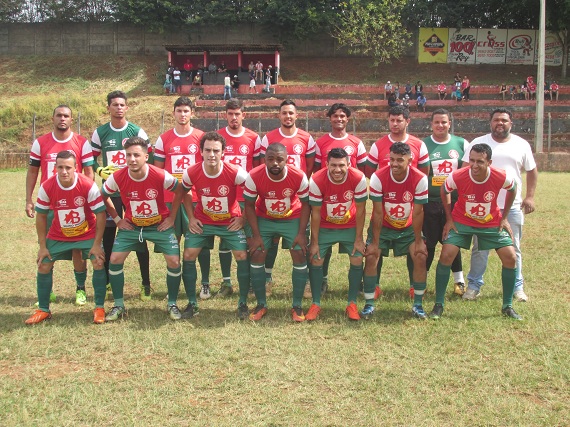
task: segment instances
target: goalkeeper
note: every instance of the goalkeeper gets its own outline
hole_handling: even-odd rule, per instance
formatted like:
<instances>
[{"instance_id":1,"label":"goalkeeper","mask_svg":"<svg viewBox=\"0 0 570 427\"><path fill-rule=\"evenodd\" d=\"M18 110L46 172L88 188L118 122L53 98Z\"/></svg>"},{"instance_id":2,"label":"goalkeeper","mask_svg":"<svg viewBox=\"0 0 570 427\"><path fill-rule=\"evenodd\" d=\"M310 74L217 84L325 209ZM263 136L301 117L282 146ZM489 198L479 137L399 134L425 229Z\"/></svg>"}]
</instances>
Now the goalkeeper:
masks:
<instances>
[{"instance_id":1,"label":"goalkeeper","mask_svg":"<svg viewBox=\"0 0 570 427\"><path fill-rule=\"evenodd\" d=\"M110 115L110 122L99 127L92 133L91 144L96 164L95 169L96 173L104 180L108 179L110 175L114 172L127 166L125 149L122 142L133 136L139 136L148 142L148 137L144 130L138 126L127 121L126 114L128 107L126 94L120 91L113 91L107 95L107 109ZM149 263L149 252L145 242L144 249L136 252L140 268L142 281L140 299L148 302L151 298ZM107 284L109 283L108 277L109 271L109 261L116 235L116 225L111 217L107 216L106 226L103 238L103 245L105 253L105 269L107 273ZM114 206L120 218L115 218L118 220L123 217L124 211L120 196L118 192L111 197ZM108 290L111 286L107 285Z\"/></svg>"}]
</instances>

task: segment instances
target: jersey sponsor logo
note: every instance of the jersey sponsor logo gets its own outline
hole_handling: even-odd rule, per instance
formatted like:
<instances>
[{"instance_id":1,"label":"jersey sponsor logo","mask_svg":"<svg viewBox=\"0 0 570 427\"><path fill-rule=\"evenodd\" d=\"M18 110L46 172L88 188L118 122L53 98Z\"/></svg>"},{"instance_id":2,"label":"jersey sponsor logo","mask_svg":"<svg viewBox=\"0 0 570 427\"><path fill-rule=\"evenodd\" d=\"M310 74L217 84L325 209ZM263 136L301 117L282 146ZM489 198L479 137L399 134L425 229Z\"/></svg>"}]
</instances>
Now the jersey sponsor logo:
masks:
<instances>
[{"instance_id":1,"label":"jersey sponsor logo","mask_svg":"<svg viewBox=\"0 0 570 427\"><path fill-rule=\"evenodd\" d=\"M407 191L405 191L402 198L403 198L403 201L408 203L412 201L413 200L413 196L411 192Z\"/></svg>"},{"instance_id":2,"label":"jersey sponsor logo","mask_svg":"<svg viewBox=\"0 0 570 427\"><path fill-rule=\"evenodd\" d=\"M201 200L203 208L202 210L204 214L214 221L221 221L226 220L231 218L228 206L228 201L226 197L210 197L202 196Z\"/></svg>"},{"instance_id":3,"label":"jersey sponsor logo","mask_svg":"<svg viewBox=\"0 0 570 427\"><path fill-rule=\"evenodd\" d=\"M180 153L181 151L181 147L179 146L171 146L169 149L169 153Z\"/></svg>"},{"instance_id":4,"label":"jersey sponsor logo","mask_svg":"<svg viewBox=\"0 0 570 427\"><path fill-rule=\"evenodd\" d=\"M68 206L67 199L61 199L56 202L55 207L56 209L61 208L69 207Z\"/></svg>"},{"instance_id":5,"label":"jersey sponsor logo","mask_svg":"<svg viewBox=\"0 0 570 427\"><path fill-rule=\"evenodd\" d=\"M288 165L292 165L298 168L300 168L301 163L299 155L294 154L292 155L288 155L287 159L287 163Z\"/></svg>"},{"instance_id":6,"label":"jersey sponsor logo","mask_svg":"<svg viewBox=\"0 0 570 427\"><path fill-rule=\"evenodd\" d=\"M451 149L453 150L449 150L448 154L449 158L453 159L457 159L459 158L459 154L457 150Z\"/></svg>"},{"instance_id":7,"label":"jersey sponsor logo","mask_svg":"<svg viewBox=\"0 0 570 427\"><path fill-rule=\"evenodd\" d=\"M285 218L290 216L293 212L290 207L290 201L287 197L287 199L275 199L271 200L267 199L265 200L266 212L267 216L274 218Z\"/></svg>"},{"instance_id":8,"label":"jersey sponsor logo","mask_svg":"<svg viewBox=\"0 0 570 427\"><path fill-rule=\"evenodd\" d=\"M242 156L225 155L224 158L225 161L233 165L235 165L245 169L246 163L246 158Z\"/></svg>"},{"instance_id":9,"label":"jersey sponsor logo","mask_svg":"<svg viewBox=\"0 0 570 427\"><path fill-rule=\"evenodd\" d=\"M145 200L141 201L130 201L130 205L132 214L132 221L135 225L140 226L148 226L160 223L162 219L162 217L159 213L157 202L156 200Z\"/></svg>"},{"instance_id":10,"label":"jersey sponsor logo","mask_svg":"<svg viewBox=\"0 0 570 427\"><path fill-rule=\"evenodd\" d=\"M386 198L391 199L395 199L396 197L396 192L388 192L386 196Z\"/></svg>"},{"instance_id":11,"label":"jersey sponsor logo","mask_svg":"<svg viewBox=\"0 0 570 427\"><path fill-rule=\"evenodd\" d=\"M433 159L437 159L441 158L441 153L439 152L434 152L433 154L432 152L432 157Z\"/></svg>"},{"instance_id":12,"label":"jersey sponsor logo","mask_svg":"<svg viewBox=\"0 0 570 427\"><path fill-rule=\"evenodd\" d=\"M345 200L349 201L353 200L354 196L354 192L351 190L347 190L343 195Z\"/></svg>"},{"instance_id":13,"label":"jersey sponsor logo","mask_svg":"<svg viewBox=\"0 0 570 427\"><path fill-rule=\"evenodd\" d=\"M244 155L248 155L250 151L250 148L246 145L240 145L239 150L240 153Z\"/></svg>"},{"instance_id":14,"label":"jersey sponsor logo","mask_svg":"<svg viewBox=\"0 0 570 427\"><path fill-rule=\"evenodd\" d=\"M156 189L150 188L146 190L146 195L148 199L156 199L158 195L158 191Z\"/></svg>"},{"instance_id":15,"label":"jersey sponsor logo","mask_svg":"<svg viewBox=\"0 0 570 427\"><path fill-rule=\"evenodd\" d=\"M438 175L445 174L450 174L453 170L453 165L450 161L445 160L443 161L437 165L437 173Z\"/></svg>"},{"instance_id":16,"label":"jersey sponsor logo","mask_svg":"<svg viewBox=\"0 0 570 427\"><path fill-rule=\"evenodd\" d=\"M229 192L229 187L225 185L220 185L218 188L218 194L222 196L226 196Z\"/></svg>"},{"instance_id":17,"label":"jersey sponsor logo","mask_svg":"<svg viewBox=\"0 0 570 427\"><path fill-rule=\"evenodd\" d=\"M114 165L115 167L122 168L126 167L126 154L124 150L120 150L116 151L107 151L106 156L107 154L107 164L110 165Z\"/></svg>"},{"instance_id":18,"label":"jersey sponsor logo","mask_svg":"<svg viewBox=\"0 0 570 427\"><path fill-rule=\"evenodd\" d=\"M74 198L74 202L75 206L80 207L84 206L86 201L84 197L82 196L78 196Z\"/></svg>"},{"instance_id":19,"label":"jersey sponsor logo","mask_svg":"<svg viewBox=\"0 0 570 427\"><path fill-rule=\"evenodd\" d=\"M349 156L351 156L353 155L355 151L353 146L350 146L348 145L343 148Z\"/></svg>"},{"instance_id":20,"label":"jersey sponsor logo","mask_svg":"<svg viewBox=\"0 0 570 427\"><path fill-rule=\"evenodd\" d=\"M351 218L350 209L352 202L343 202L345 203L333 204L327 205L327 212L326 221L331 223L338 224L345 224L349 222Z\"/></svg>"},{"instance_id":21,"label":"jersey sponsor logo","mask_svg":"<svg viewBox=\"0 0 570 427\"><path fill-rule=\"evenodd\" d=\"M137 199L139 198L138 191L134 190L136 191L132 191L128 193L127 192L127 197L131 199Z\"/></svg>"},{"instance_id":22,"label":"jersey sponsor logo","mask_svg":"<svg viewBox=\"0 0 570 427\"><path fill-rule=\"evenodd\" d=\"M409 217L411 213L412 205L409 203L390 203L386 202L384 206L385 206L385 213L384 217L385 221L393 227L397 229L405 228Z\"/></svg>"},{"instance_id":23,"label":"jersey sponsor logo","mask_svg":"<svg viewBox=\"0 0 570 427\"><path fill-rule=\"evenodd\" d=\"M79 207L75 209L68 209L58 210L57 212L62 234L66 237L73 238L85 234L89 229L85 216L85 212L83 207Z\"/></svg>"},{"instance_id":24,"label":"jersey sponsor logo","mask_svg":"<svg viewBox=\"0 0 570 427\"><path fill-rule=\"evenodd\" d=\"M491 202L495 197L495 193L492 191L486 191L484 195L484 200L487 202Z\"/></svg>"},{"instance_id":25,"label":"jersey sponsor logo","mask_svg":"<svg viewBox=\"0 0 570 427\"><path fill-rule=\"evenodd\" d=\"M211 193L211 189L208 187L206 187L201 189L202 194L207 195L209 195Z\"/></svg>"},{"instance_id":26,"label":"jersey sponsor logo","mask_svg":"<svg viewBox=\"0 0 570 427\"><path fill-rule=\"evenodd\" d=\"M490 212L491 212L491 203L476 203L466 202L465 209L465 216L466 216L479 223L483 224L487 223L493 219L493 217Z\"/></svg>"},{"instance_id":27,"label":"jersey sponsor logo","mask_svg":"<svg viewBox=\"0 0 570 427\"><path fill-rule=\"evenodd\" d=\"M173 155L170 157L171 167L171 172L176 178L180 180L185 169L195 164L195 155L185 155L179 154L177 155Z\"/></svg>"},{"instance_id":28,"label":"jersey sponsor logo","mask_svg":"<svg viewBox=\"0 0 570 427\"><path fill-rule=\"evenodd\" d=\"M276 196L276 195L275 191L269 191L268 193L267 191L266 198L275 198Z\"/></svg>"},{"instance_id":29,"label":"jersey sponsor logo","mask_svg":"<svg viewBox=\"0 0 570 427\"><path fill-rule=\"evenodd\" d=\"M338 199L337 200L337 195L335 194L331 195L330 194L329 201L329 202L334 203L336 203Z\"/></svg>"}]
</instances>

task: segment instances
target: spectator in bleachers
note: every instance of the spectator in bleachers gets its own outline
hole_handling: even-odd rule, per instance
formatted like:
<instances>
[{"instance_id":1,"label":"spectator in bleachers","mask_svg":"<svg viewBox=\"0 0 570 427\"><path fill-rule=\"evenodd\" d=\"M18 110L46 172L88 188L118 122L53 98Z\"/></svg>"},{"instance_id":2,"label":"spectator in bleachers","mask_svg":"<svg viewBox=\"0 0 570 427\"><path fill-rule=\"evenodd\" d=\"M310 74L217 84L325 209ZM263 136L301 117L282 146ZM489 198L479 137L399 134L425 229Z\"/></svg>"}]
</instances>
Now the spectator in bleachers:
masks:
<instances>
[{"instance_id":1,"label":"spectator in bleachers","mask_svg":"<svg viewBox=\"0 0 570 427\"><path fill-rule=\"evenodd\" d=\"M391 93L388 98L388 103L389 107L393 107L399 105L398 101L395 94L393 93Z\"/></svg>"},{"instance_id":2,"label":"spectator in bleachers","mask_svg":"<svg viewBox=\"0 0 570 427\"><path fill-rule=\"evenodd\" d=\"M415 97L416 100L422 93L423 95L423 86L419 80L418 80L414 87Z\"/></svg>"},{"instance_id":3,"label":"spectator in bleachers","mask_svg":"<svg viewBox=\"0 0 570 427\"><path fill-rule=\"evenodd\" d=\"M231 86L232 88L231 83L230 74L226 72L226 76L224 78L224 90L223 99L226 100L226 94L228 97L228 99L232 99Z\"/></svg>"},{"instance_id":4,"label":"spectator in bleachers","mask_svg":"<svg viewBox=\"0 0 570 427\"><path fill-rule=\"evenodd\" d=\"M444 82L443 81L437 86L438 96L439 100L445 100L445 99L447 95L447 88Z\"/></svg>"},{"instance_id":5,"label":"spectator in bleachers","mask_svg":"<svg viewBox=\"0 0 570 427\"><path fill-rule=\"evenodd\" d=\"M499 96L502 96L502 100L505 101L506 96L507 92L507 85L504 83L502 83L499 90Z\"/></svg>"},{"instance_id":6,"label":"spectator in bleachers","mask_svg":"<svg viewBox=\"0 0 570 427\"><path fill-rule=\"evenodd\" d=\"M544 86L544 100L549 99L552 101L551 91L551 87L549 83L550 82L545 81Z\"/></svg>"},{"instance_id":7,"label":"spectator in bleachers","mask_svg":"<svg viewBox=\"0 0 570 427\"><path fill-rule=\"evenodd\" d=\"M235 92L235 95L236 97L239 91L240 81L238 75L234 75L234 77L232 81L232 86Z\"/></svg>"},{"instance_id":8,"label":"spectator in bleachers","mask_svg":"<svg viewBox=\"0 0 570 427\"><path fill-rule=\"evenodd\" d=\"M462 80L460 76L459 72L457 72L454 77L454 85L457 87L461 87L461 84Z\"/></svg>"},{"instance_id":9,"label":"spectator in bleachers","mask_svg":"<svg viewBox=\"0 0 570 427\"><path fill-rule=\"evenodd\" d=\"M408 80L405 86L405 95L409 95L408 96L409 99L412 95L412 86L409 80Z\"/></svg>"},{"instance_id":10,"label":"spectator in bleachers","mask_svg":"<svg viewBox=\"0 0 570 427\"><path fill-rule=\"evenodd\" d=\"M384 99L387 100L389 99L392 94L392 90L393 88L391 83L389 82L391 81L387 81L387 82L384 86L385 95Z\"/></svg>"},{"instance_id":11,"label":"spectator in bleachers","mask_svg":"<svg viewBox=\"0 0 570 427\"><path fill-rule=\"evenodd\" d=\"M417 111L420 111L420 109L424 112L426 111L425 107L427 102L427 99L423 93L420 93L420 97L419 95L416 102Z\"/></svg>"},{"instance_id":12,"label":"spectator in bleachers","mask_svg":"<svg viewBox=\"0 0 570 427\"><path fill-rule=\"evenodd\" d=\"M248 72L250 76L255 74L255 65L252 60L251 60L248 66Z\"/></svg>"},{"instance_id":13,"label":"spectator in bleachers","mask_svg":"<svg viewBox=\"0 0 570 427\"><path fill-rule=\"evenodd\" d=\"M400 98L400 87L399 82L396 82L396 83L393 88L393 91L396 97L396 100L399 100Z\"/></svg>"},{"instance_id":14,"label":"spectator in bleachers","mask_svg":"<svg viewBox=\"0 0 570 427\"><path fill-rule=\"evenodd\" d=\"M407 109L409 109L409 102L410 96L407 94L405 94L402 101L402 106L406 108Z\"/></svg>"},{"instance_id":15,"label":"spectator in bleachers","mask_svg":"<svg viewBox=\"0 0 570 427\"><path fill-rule=\"evenodd\" d=\"M173 72L173 78L174 90L176 93L180 93L181 91L181 73L178 67L175 67L174 71Z\"/></svg>"},{"instance_id":16,"label":"spectator in bleachers","mask_svg":"<svg viewBox=\"0 0 570 427\"><path fill-rule=\"evenodd\" d=\"M529 95L529 99L533 99L536 100L536 84L533 79L533 76L529 76L527 79L527 87Z\"/></svg>"},{"instance_id":17,"label":"spectator in bleachers","mask_svg":"<svg viewBox=\"0 0 570 427\"><path fill-rule=\"evenodd\" d=\"M511 100L515 100L515 97L517 93L517 90L516 86L512 85L509 88L509 93L511 97Z\"/></svg>"},{"instance_id":18,"label":"spectator in bleachers","mask_svg":"<svg viewBox=\"0 0 570 427\"><path fill-rule=\"evenodd\" d=\"M172 76L168 73L166 73L165 77L165 81L163 87L165 89L165 93L168 95L172 93L173 93L173 89Z\"/></svg>"},{"instance_id":19,"label":"spectator in bleachers","mask_svg":"<svg viewBox=\"0 0 570 427\"><path fill-rule=\"evenodd\" d=\"M193 74L192 69L193 71L193 65L190 60L191 59L187 59L183 66L184 68L186 79L187 81L191 81Z\"/></svg>"},{"instance_id":20,"label":"spectator in bleachers","mask_svg":"<svg viewBox=\"0 0 570 427\"><path fill-rule=\"evenodd\" d=\"M218 68L218 72L222 73L226 73L227 71L227 66L226 66L224 61L222 59L222 61L219 67Z\"/></svg>"},{"instance_id":21,"label":"spectator in bleachers","mask_svg":"<svg viewBox=\"0 0 570 427\"><path fill-rule=\"evenodd\" d=\"M173 77L173 73L175 68L172 64L170 61L167 69L167 72L165 72L171 76L171 78Z\"/></svg>"},{"instance_id":22,"label":"spectator in bleachers","mask_svg":"<svg viewBox=\"0 0 570 427\"><path fill-rule=\"evenodd\" d=\"M461 90L460 86L454 86L451 95L451 99L455 98L457 102L462 100Z\"/></svg>"},{"instance_id":23,"label":"spectator in bleachers","mask_svg":"<svg viewBox=\"0 0 570 427\"><path fill-rule=\"evenodd\" d=\"M258 60L256 64L255 65L255 79L263 82L263 63L262 63Z\"/></svg>"},{"instance_id":24,"label":"spectator in bleachers","mask_svg":"<svg viewBox=\"0 0 570 427\"><path fill-rule=\"evenodd\" d=\"M556 82L554 80L550 86L550 91L551 101L556 100L556 103L558 100L559 86Z\"/></svg>"},{"instance_id":25,"label":"spectator in bleachers","mask_svg":"<svg viewBox=\"0 0 570 427\"><path fill-rule=\"evenodd\" d=\"M527 83L525 80L521 86L521 99L528 100L530 99L529 95L528 86L527 88Z\"/></svg>"},{"instance_id":26,"label":"spectator in bleachers","mask_svg":"<svg viewBox=\"0 0 570 427\"><path fill-rule=\"evenodd\" d=\"M258 93L256 86L256 83L255 76L251 74L250 75L249 93Z\"/></svg>"},{"instance_id":27,"label":"spectator in bleachers","mask_svg":"<svg viewBox=\"0 0 570 427\"><path fill-rule=\"evenodd\" d=\"M267 71L266 69L265 78L265 85L264 92L269 93L270 93L271 81L271 71L272 67L273 66L269 65Z\"/></svg>"},{"instance_id":28,"label":"spectator in bleachers","mask_svg":"<svg viewBox=\"0 0 570 427\"><path fill-rule=\"evenodd\" d=\"M466 74L461 82L462 96L462 101L469 101L470 97L470 81Z\"/></svg>"},{"instance_id":29,"label":"spectator in bleachers","mask_svg":"<svg viewBox=\"0 0 570 427\"><path fill-rule=\"evenodd\" d=\"M196 74L193 80L193 85L196 86L201 86L202 84L202 73L199 69Z\"/></svg>"}]
</instances>

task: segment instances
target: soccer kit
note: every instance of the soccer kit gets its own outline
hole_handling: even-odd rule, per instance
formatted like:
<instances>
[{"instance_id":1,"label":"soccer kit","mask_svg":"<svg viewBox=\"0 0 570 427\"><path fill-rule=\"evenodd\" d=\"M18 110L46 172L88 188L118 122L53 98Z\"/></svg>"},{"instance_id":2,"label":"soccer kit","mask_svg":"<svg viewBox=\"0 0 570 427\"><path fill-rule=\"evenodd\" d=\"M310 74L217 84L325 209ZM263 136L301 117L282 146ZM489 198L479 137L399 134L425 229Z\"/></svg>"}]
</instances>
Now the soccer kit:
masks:
<instances>
[{"instance_id":1,"label":"soccer kit","mask_svg":"<svg viewBox=\"0 0 570 427\"><path fill-rule=\"evenodd\" d=\"M347 133L343 138L335 138L329 133L318 138L316 142L315 157L315 163L320 165L320 168L325 168L327 160L328 154L333 148L341 148L345 150L349 156L350 166L355 167L365 165L367 160L367 151L362 141L355 136Z\"/></svg>"},{"instance_id":2,"label":"soccer kit","mask_svg":"<svg viewBox=\"0 0 570 427\"><path fill-rule=\"evenodd\" d=\"M104 167L111 165L119 169L126 168L126 153L123 147L124 142L129 138L137 135L148 142L148 135L138 126L129 122L122 128L118 129L114 128L110 122L97 128L92 135L91 142L94 158L101 156L101 162Z\"/></svg>"},{"instance_id":3,"label":"soccer kit","mask_svg":"<svg viewBox=\"0 0 570 427\"><path fill-rule=\"evenodd\" d=\"M286 147L288 156L286 164L295 166L305 172L311 172L307 170L306 158L315 156L316 144L312 136L304 130L297 128L295 132L292 136L287 136L282 133L281 128L278 128L271 131L264 136L261 143L260 153L261 157L265 157L266 150L270 144L277 142L281 143Z\"/></svg>"},{"instance_id":4,"label":"soccer kit","mask_svg":"<svg viewBox=\"0 0 570 427\"><path fill-rule=\"evenodd\" d=\"M367 161L369 165L378 169L389 165L390 149L394 142L390 135L386 135L379 139L372 145L368 154ZM406 138L403 142L410 146L411 152L411 166L417 168L426 166L429 162L429 154L424 142L411 135L407 134Z\"/></svg>"}]
</instances>

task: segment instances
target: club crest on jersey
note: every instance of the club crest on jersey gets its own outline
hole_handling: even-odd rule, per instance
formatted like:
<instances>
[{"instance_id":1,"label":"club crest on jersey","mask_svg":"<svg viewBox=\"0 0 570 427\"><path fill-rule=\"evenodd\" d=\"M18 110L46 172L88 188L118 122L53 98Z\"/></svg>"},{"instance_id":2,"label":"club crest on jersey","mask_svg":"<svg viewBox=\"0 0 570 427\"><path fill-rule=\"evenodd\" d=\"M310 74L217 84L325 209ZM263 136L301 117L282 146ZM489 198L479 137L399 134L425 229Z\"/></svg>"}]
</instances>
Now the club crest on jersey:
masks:
<instances>
[{"instance_id":1,"label":"club crest on jersey","mask_svg":"<svg viewBox=\"0 0 570 427\"><path fill-rule=\"evenodd\" d=\"M344 149L349 156L353 155L354 153L354 147L350 146L345 146Z\"/></svg>"},{"instance_id":2,"label":"club crest on jersey","mask_svg":"<svg viewBox=\"0 0 570 427\"><path fill-rule=\"evenodd\" d=\"M130 138L127 137L123 139L122 142L122 146L124 146L125 142Z\"/></svg>"},{"instance_id":3,"label":"club crest on jersey","mask_svg":"<svg viewBox=\"0 0 570 427\"><path fill-rule=\"evenodd\" d=\"M351 190L349 190L345 192L344 195L345 200L349 201L353 199L354 195L354 192Z\"/></svg>"},{"instance_id":4,"label":"club crest on jersey","mask_svg":"<svg viewBox=\"0 0 570 427\"><path fill-rule=\"evenodd\" d=\"M78 196L74 198L74 202L75 206L79 207L84 206L85 202L85 198L81 196Z\"/></svg>"},{"instance_id":5,"label":"club crest on jersey","mask_svg":"<svg viewBox=\"0 0 570 427\"><path fill-rule=\"evenodd\" d=\"M156 199L158 195L158 191L156 189L150 188L146 190L146 195L148 199Z\"/></svg>"},{"instance_id":6,"label":"club crest on jersey","mask_svg":"<svg viewBox=\"0 0 570 427\"><path fill-rule=\"evenodd\" d=\"M194 154L198 152L198 148L197 147L195 144L190 144L188 147L188 152L192 154Z\"/></svg>"},{"instance_id":7,"label":"club crest on jersey","mask_svg":"<svg viewBox=\"0 0 570 427\"><path fill-rule=\"evenodd\" d=\"M180 146L172 146L174 147L170 147L169 152L170 153L180 153L181 151L181 150Z\"/></svg>"},{"instance_id":8,"label":"club crest on jersey","mask_svg":"<svg viewBox=\"0 0 570 427\"><path fill-rule=\"evenodd\" d=\"M294 153L299 155L303 154L303 146L300 144L295 144L293 147L293 149Z\"/></svg>"},{"instance_id":9,"label":"club crest on jersey","mask_svg":"<svg viewBox=\"0 0 570 427\"><path fill-rule=\"evenodd\" d=\"M61 199L56 202L56 208L63 208L68 207L67 200L65 199Z\"/></svg>"},{"instance_id":10,"label":"club crest on jersey","mask_svg":"<svg viewBox=\"0 0 570 427\"><path fill-rule=\"evenodd\" d=\"M454 159L460 158L459 157L459 153L455 150L450 150L448 153L449 158Z\"/></svg>"},{"instance_id":11,"label":"club crest on jersey","mask_svg":"<svg viewBox=\"0 0 570 427\"><path fill-rule=\"evenodd\" d=\"M239 150L240 153L244 155L250 154L249 153L250 149L249 148L247 145L240 145Z\"/></svg>"},{"instance_id":12,"label":"club crest on jersey","mask_svg":"<svg viewBox=\"0 0 570 427\"><path fill-rule=\"evenodd\" d=\"M492 201L495 197L495 193L491 191L487 191L484 195L484 199L487 203L488 202Z\"/></svg>"},{"instance_id":13,"label":"club crest on jersey","mask_svg":"<svg viewBox=\"0 0 570 427\"><path fill-rule=\"evenodd\" d=\"M218 187L218 194L222 196L226 196L229 192L229 187L225 185L222 185Z\"/></svg>"},{"instance_id":14,"label":"club crest on jersey","mask_svg":"<svg viewBox=\"0 0 570 427\"><path fill-rule=\"evenodd\" d=\"M404 202L411 202L413 200L413 196L410 191L405 191L402 198Z\"/></svg>"},{"instance_id":15,"label":"club crest on jersey","mask_svg":"<svg viewBox=\"0 0 570 427\"><path fill-rule=\"evenodd\" d=\"M282 193L284 197L289 197L293 195L294 193L294 191L290 188L285 188Z\"/></svg>"}]
</instances>

